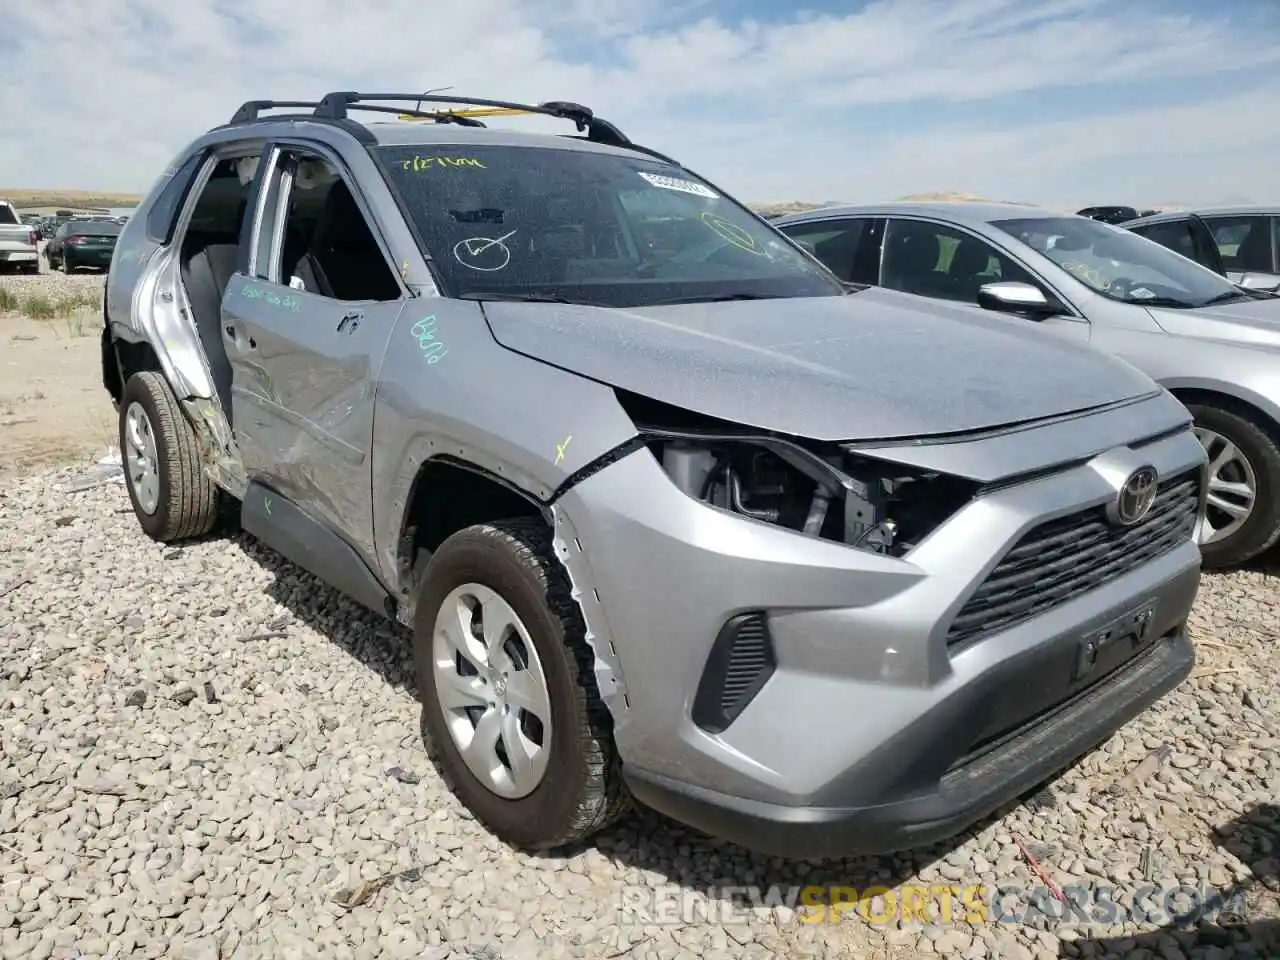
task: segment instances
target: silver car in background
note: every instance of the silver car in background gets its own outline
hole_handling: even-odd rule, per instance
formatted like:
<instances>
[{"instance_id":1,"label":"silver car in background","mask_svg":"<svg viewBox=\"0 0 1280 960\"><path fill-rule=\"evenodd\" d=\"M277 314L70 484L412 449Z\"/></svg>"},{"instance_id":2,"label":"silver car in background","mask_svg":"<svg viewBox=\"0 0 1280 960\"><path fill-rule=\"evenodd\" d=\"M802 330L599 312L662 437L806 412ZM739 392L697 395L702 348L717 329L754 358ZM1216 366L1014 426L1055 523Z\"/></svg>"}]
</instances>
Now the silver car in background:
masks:
<instances>
[{"instance_id":1,"label":"silver car in background","mask_svg":"<svg viewBox=\"0 0 1280 960\"><path fill-rule=\"evenodd\" d=\"M845 282L874 285L936 299L971 304L1026 319L1046 331L1114 353L1148 373L1188 407L1211 461L1207 511L1200 537L1206 567L1234 566L1254 558L1280 539L1280 297L1245 289L1195 262L1122 227L1022 204L959 202L924 203L896 202L876 205L828 207L778 219L773 224L807 247Z\"/></svg>"}]
</instances>

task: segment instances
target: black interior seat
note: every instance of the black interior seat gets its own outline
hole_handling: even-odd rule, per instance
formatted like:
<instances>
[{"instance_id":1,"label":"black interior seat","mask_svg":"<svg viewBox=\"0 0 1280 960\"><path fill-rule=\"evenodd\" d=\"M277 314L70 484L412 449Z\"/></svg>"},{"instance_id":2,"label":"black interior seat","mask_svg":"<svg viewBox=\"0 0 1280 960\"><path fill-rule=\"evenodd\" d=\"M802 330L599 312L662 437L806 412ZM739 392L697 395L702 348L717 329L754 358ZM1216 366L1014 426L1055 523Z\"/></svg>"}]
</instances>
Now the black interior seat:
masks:
<instances>
[{"instance_id":1,"label":"black interior seat","mask_svg":"<svg viewBox=\"0 0 1280 960\"><path fill-rule=\"evenodd\" d=\"M231 396L232 368L223 342L221 306L223 295L238 264L238 237L214 233L190 232L184 240L181 258L181 277L201 344L207 358L219 400L227 417L231 418Z\"/></svg>"},{"instance_id":2,"label":"black interior seat","mask_svg":"<svg viewBox=\"0 0 1280 960\"><path fill-rule=\"evenodd\" d=\"M326 282L334 298L345 300L392 300L398 297L400 291L361 209L343 181L337 180L330 189L307 256L315 262L299 266L308 267Z\"/></svg>"}]
</instances>

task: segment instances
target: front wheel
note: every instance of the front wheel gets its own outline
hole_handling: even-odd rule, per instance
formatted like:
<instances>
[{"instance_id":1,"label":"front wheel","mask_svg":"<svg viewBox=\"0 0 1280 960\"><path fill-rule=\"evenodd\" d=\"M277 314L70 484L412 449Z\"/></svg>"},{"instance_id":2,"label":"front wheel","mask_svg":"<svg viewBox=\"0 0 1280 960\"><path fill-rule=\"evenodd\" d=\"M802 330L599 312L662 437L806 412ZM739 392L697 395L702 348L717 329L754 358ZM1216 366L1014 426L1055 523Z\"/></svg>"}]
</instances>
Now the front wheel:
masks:
<instances>
[{"instance_id":1,"label":"front wheel","mask_svg":"<svg viewBox=\"0 0 1280 960\"><path fill-rule=\"evenodd\" d=\"M1218 569L1240 565L1263 552L1280 540L1280 449L1270 429L1257 417L1215 406L1187 404L1195 421L1194 432L1206 450L1210 461L1206 513L1200 535L1202 556L1205 568Z\"/></svg>"},{"instance_id":2,"label":"front wheel","mask_svg":"<svg viewBox=\"0 0 1280 960\"><path fill-rule=\"evenodd\" d=\"M441 770L463 804L501 840L523 849L549 849L587 838L625 811L628 799L612 739L610 717L596 690L593 660L581 616L552 548L549 531L537 521L514 520L468 527L447 539L431 558L419 587L415 611L414 655L418 688L423 706L422 725Z\"/></svg>"},{"instance_id":3,"label":"front wheel","mask_svg":"<svg viewBox=\"0 0 1280 960\"><path fill-rule=\"evenodd\" d=\"M125 385L119 405L120 446L128 492L139 524L148 536L160 542L171 542L203 535L211 531L219 520L220 492L203 471L196 435L165 380L156 372L146 371L133 374Z\"/></svg>"}]
</instances>

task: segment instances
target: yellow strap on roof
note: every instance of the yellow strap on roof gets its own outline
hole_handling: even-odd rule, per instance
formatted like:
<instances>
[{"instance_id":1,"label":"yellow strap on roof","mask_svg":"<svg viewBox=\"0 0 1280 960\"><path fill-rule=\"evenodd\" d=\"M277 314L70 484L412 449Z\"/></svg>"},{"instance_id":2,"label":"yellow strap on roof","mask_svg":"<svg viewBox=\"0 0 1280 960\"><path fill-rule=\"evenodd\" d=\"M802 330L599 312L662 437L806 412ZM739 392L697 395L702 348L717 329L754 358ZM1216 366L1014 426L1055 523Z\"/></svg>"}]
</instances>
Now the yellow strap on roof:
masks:
<instances>
[{"instance_id":1,"label":"yellow strap on roof","mask_svg":"<svg viewBox=\"0 0 1280 960\"><path fill-rule=\"evenodd\" d=\"M477 107L478 108L454 109L445 109L429 111L423 111L419 114L399 114L398 119L411 122L429 122L434 115L451 115L467 117L483 117L509 115L525 115L533 113L527 110L513 108Z\"/></svg>"}]
</instances>

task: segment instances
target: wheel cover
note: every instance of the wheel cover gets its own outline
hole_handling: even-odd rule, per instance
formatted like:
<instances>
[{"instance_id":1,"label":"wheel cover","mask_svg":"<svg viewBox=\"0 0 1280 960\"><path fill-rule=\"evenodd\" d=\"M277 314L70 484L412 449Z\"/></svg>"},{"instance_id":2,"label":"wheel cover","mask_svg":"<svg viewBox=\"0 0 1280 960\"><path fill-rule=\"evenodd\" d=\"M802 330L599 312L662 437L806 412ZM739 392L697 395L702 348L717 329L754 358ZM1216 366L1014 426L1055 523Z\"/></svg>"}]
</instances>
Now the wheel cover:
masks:
<instances>
[{"instance_id":1,"label":"wheel cover","mask_svg":"<svg viewBox=\"0 0 1280 960\"><path fill-rule=\"evenodd\" d=\"M1209 456L1207 507L1198 538L1201 544L1218 542L1236 533L1251 517L1256 503L1257 485L1255 472L1250 462L1233 442L1215 431L1197 426L1193 430Z\"/></svg>"},{"instance_id":2,"label":"wheel cover","mask_svg":"<svg viewBox=\"0 0 1280 960\"><path fill-rule=\"evenodd\" d=\"M127 407L125 418L125 456L129 481L140 509L147 515L154 514L158 506L160 485L158 471L156 442L151 423L144 408L136 400Z\"/></svg>"},{"instance_id":3,"label":"wheel cover","mask_svg":"<svg viewBox=\"0 0 1280 960\"><path fill-rule=\"evenodd\" d=\"M433 682L446 727L467 768L490 791L506 799L518 799L532 793L542 781L549 762L552 732L550 696L544 670L528 630L511 606L493 590L480 584L468 583L453 590L442 603L435 620L432 646Z\"/></svg>"}]
</instances>

